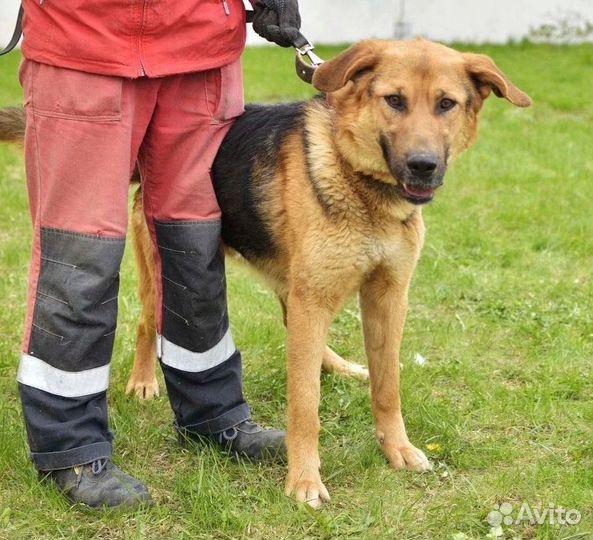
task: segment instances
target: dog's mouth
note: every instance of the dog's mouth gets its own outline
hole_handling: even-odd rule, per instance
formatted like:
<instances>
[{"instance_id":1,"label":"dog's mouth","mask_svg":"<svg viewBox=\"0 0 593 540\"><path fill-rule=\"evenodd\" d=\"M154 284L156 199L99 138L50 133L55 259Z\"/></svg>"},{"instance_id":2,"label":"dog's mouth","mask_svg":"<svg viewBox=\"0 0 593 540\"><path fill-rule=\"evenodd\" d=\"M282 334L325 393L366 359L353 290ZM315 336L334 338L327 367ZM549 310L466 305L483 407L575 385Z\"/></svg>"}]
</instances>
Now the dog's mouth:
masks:
<instances>
[{"instance_id":1,"label":"dog's mouth","mask_svg":"<svg viewBox=\"0 0 593 540\"><path fill-rule=\"evenodd\" d=\"M433 199L436 188L423 187L411 186L404 182L401 186L401 194L405 199L413 204L419 205L428 203Z\"/></svg>"}]
</instances>

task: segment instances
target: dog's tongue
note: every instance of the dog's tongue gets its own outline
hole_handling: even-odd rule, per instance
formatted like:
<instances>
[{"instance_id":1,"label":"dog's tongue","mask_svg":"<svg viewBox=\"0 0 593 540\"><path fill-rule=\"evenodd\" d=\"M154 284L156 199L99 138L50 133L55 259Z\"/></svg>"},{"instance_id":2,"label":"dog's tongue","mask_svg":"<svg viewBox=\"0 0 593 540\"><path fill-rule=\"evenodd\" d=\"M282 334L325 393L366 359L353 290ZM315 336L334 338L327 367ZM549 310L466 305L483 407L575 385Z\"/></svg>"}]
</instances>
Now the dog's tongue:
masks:
<instances>
[{"instance_id":1,"label":"dog's tongue","mask_svg":"<svg viewBox=\"0 0 593 540\"><path fill-rule=\"evenodd\" d=\"M404 185L404 190L410 195L420 198L428 198L433 196L434 189L421 189L413 188L405 184Z\"/></svg>"}]
</instances>

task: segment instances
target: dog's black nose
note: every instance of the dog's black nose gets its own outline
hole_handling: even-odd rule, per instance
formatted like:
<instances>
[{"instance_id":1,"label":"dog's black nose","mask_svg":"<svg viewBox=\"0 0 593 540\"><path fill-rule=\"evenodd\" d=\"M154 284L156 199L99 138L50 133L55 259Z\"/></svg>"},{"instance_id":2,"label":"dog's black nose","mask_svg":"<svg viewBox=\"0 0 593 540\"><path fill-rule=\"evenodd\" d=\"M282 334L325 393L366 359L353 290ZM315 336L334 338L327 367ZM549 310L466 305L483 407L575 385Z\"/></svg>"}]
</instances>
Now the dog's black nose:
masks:
<instances>
[{"instance_id":1,"label":"dog's black nose","mask_svg":"<svg viewBox=\"0 0 593 540\"><path fill-rule=\"evenodd\" d=\"M408 157L407 164L408 168L412 174L419 176L429 176L436 170L438 163L437 157L435 155L426 153L420 153L418 154L414 154Z\"/></svg>"}]
</instances>

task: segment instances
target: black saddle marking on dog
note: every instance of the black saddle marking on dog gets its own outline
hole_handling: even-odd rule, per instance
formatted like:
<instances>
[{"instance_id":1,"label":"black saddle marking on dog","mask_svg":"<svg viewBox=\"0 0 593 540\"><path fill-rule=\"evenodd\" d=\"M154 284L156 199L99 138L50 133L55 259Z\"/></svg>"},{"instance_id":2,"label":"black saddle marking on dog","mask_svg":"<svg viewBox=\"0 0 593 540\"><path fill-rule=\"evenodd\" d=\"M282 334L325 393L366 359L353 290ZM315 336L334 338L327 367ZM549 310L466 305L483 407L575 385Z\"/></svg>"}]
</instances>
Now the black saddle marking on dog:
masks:
<instances>
[{"instance_id":1,"label":"black saddle marking on dog","mask_svg":"<svg viewBox=\"0 0 593 540\"><path fill-rule=\"evenodd\" d=\"M262 213L262 200L274 179L278 168L280 150L286 135L302 126L305 101L287 104L269 105L248 105L244 114L236 120L223 142L213 165L213 180L217 199L222 211L222 237L226 245L236 250L247 259L272 257L277 253L278 248Z\"/></svg>"}]
</instances>

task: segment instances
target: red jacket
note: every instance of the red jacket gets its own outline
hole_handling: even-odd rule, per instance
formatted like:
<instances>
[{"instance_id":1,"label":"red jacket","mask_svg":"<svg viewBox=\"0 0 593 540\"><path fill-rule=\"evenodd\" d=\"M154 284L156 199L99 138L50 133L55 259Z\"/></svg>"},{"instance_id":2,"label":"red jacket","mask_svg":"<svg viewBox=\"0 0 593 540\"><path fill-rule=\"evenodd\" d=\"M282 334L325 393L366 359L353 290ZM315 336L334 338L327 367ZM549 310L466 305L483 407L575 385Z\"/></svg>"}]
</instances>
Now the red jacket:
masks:
<instances>
[{"instance_id":1,"label":"red jacket","mask_svg":"<svg viewBox=\"0 0 593 540\"><path fill-rule=\"evenodd\" d=\"M244 47L246 34L245 11L242 0L24 0L23 54L27 58L38 62L87 72L133 78L145 75L155 77L209 69L229 64L239 57Z\"/></svg>"}]
</instances>

